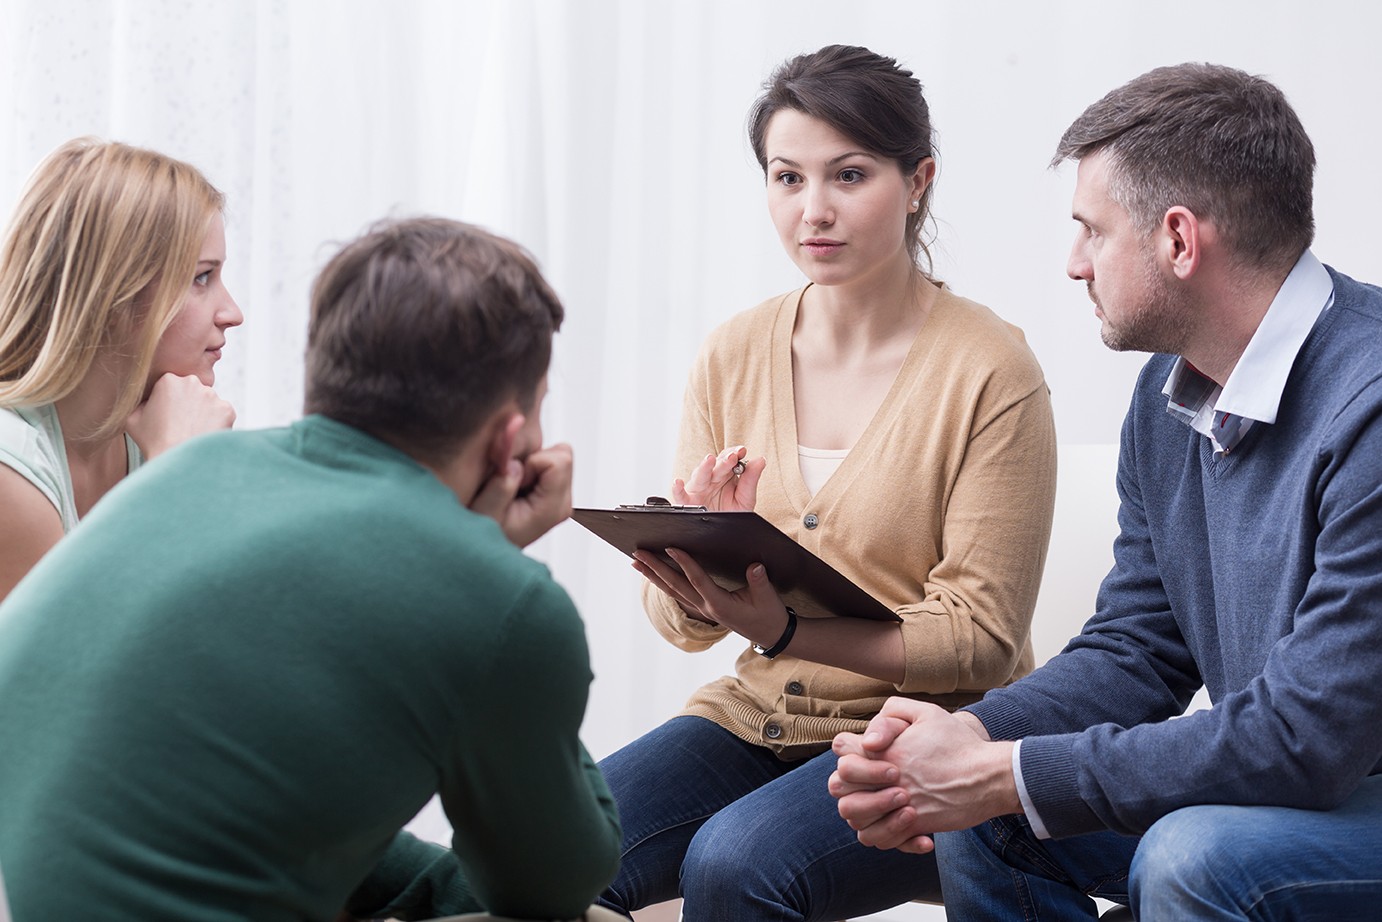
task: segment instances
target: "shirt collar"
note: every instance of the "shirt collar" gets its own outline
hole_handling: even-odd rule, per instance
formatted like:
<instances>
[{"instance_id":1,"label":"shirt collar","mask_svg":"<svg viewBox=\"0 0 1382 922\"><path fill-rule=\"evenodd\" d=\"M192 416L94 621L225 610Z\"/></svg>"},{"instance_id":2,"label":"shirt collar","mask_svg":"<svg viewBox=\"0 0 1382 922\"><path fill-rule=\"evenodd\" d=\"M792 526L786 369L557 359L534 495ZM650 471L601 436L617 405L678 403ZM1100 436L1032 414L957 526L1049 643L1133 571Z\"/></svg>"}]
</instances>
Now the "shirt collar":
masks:
<instances>
[{"instance_id":1,"label":"shirt collar","mask_svg":"<svg viewBox=\"0 0 1382 922\"><path fill-rule=\"evenodd\" d=\"M1168 410L1202 433L1212 438L1221 452L1232 448L1253 422L1274 423L1290 370L1300 349L1321 313L1333 303L1333 279L1311 251L1305 250L1281 286L1222 390L1182 358L1178 358L1162 390L1168 399Z\"/></svg>"}]
</instances>

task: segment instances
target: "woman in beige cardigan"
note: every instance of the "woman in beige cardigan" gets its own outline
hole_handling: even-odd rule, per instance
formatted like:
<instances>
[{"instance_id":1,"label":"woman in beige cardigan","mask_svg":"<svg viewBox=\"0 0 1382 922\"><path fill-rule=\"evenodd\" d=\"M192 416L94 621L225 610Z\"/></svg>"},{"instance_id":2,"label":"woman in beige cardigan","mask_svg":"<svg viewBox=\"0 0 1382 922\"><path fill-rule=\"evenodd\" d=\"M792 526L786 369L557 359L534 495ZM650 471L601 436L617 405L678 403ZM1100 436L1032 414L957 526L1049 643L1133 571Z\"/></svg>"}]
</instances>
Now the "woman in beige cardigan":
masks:
<instances>
[{"instance_id":1,"label":"woman in beige cardigan","mask_svg":"<svg viewBox=\"0 0 1382 922\"><path fill-rule=\"evenodd\" d=\"M955 708L1032 669L1029 629L1050 530L1055 478L1055 442L1048 390L1020 331L929 277L922 233L935 166L929 116L919 83L893 60L860 48L832 46L788 61L773 75L750 116L750 139L766 178L769 210L784 247L810 283L731 319L708 337L686 391L673 499L717 509L753 509L898 613L899 623L840 617L804 618L784 605L761 566L750 568L744 590L721 591L687 555L669 549L680 570L639 551L634 564L647 579L644 601L653 625L671 644L695 652L727 638L745 644L734 673L696 691L682 714L603 761L625 831L622 870L601 902L625 912L681 894L685 920L839 919L938 894L934 858L862 847L838 814L825 784L836 763L828 745L838 731L860 731L889 695L901 694Z\"/></svg>"}]
</instances>

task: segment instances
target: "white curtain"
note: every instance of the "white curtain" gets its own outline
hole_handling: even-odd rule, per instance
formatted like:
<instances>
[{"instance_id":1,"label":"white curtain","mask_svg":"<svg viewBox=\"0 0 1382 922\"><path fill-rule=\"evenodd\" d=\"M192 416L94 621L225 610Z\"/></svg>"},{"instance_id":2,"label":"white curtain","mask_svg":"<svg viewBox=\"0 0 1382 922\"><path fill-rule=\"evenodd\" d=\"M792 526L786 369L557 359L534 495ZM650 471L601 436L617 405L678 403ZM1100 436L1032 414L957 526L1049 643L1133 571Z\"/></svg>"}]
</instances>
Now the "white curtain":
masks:
<instances>
[{"instance_id":1,"label":"white curtain","mask_svg":"<svg viewBox=\"0 0 1382 922\"><path fill-rule=\"evenodd\" d=\"M535 252L569 310L558 342L544 422L548 436L575 444L577 505L622 503L666 491L683 383L697 344L716 323L799 281L765 217L761 176L744 139L744 114L768 71L786 56L834 42L864 44L900 59L924 81L937 127L941 166L936 198L938 275L1024 328L1051 382L1062 445L1112 444L1141 358L1104 350L1083 287L1064 278L1073 171L1045 168L1059 134L1088 102L1149 67L1191 59L1214 60L1270 76L1295 103L1319 150L1317 254L1363 280L1382 281L1382 252L1373 215L1382 198L1376 35L1382 16L1363 3L1226 0L1189 9L1118 3L937 0L766 3L753 0L225 0L0 0L0 208L9 209L31 167L62 140L87 133L153 147L198 164L229 196L227 281L248 319L230 338L219 379L246 428L282 424L299 413L307 292L312 275L335 247L379 217L427 212L473 221L514 237ZM735 650L683 655L661 642L642 618L634 574L620 555L568 522L535 547L585 613L597 677L586 727L587 744L601 756L674 713L694 686L728 669Z\"/></svg>"}]
</instances>

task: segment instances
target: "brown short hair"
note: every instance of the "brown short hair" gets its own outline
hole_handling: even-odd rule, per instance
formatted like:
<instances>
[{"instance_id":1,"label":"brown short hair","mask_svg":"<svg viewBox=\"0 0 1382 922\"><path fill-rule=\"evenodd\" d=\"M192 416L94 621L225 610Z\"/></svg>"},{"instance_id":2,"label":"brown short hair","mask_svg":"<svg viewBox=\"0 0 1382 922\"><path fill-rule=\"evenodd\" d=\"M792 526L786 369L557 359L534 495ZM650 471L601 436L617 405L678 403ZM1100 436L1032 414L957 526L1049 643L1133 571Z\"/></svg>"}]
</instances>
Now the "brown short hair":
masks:
<instances>
[{"instance_id":1,"label":"brown short hair","mask_svg":"<svg viewBox=\"0 0 1382 922\"><path fill-rule=\"evenodd\" d=\"M550 362L551 339L565 315L561 304L525 250L508 240L461 222L432 217L382 222L344 248L322 269L313 286L306 363L306 412L323 414L374 435L424 460L444 459L480 426L488 414L512 397L529 408Z\"/></svg>"},{"instance_id":2,"label":"brown short hair","mask_svg":"<svg viewBox=\"0 0 1382 922\"><path fill-rule=\"evenodd\" d=\"M186 296L209 224L223 208L223 197L195 167L154 151L81 137L63 144L46 158L31 176L0 247L0 406L30 406L58 401L79 385L102 349L131 349L129 373L100 432L113 435L143 397L157 344Z\"/></svg>"},{"instance_id":3,"label":"brown short hair","mask_svg":"<svg viewBox=\"0 0 1382 922\"><path fill-rule=\"evenodd\" d=\"M857 46L833 45L785 61L770 76L748 116L748 135L754 154L767 173L766 131L773 116L786 108L821 120L871 153L894 160L904 175L910 176L923 159L934 156L933 130L921 83L894 59ZM905 233L909 254L915 264L930 257L922 234L928 217L931 186L927 186L918 209L907 217Z\"/></svg>"},{"instance_id":4,"label":"brown short hair","mask_svg":"<svg viewBox=\"0 0 1382 922\"><path fill-rule=\"evenodd\" d=\"M1290 266L1312 242L1314 231L1312 190L1315 157L1312 143L1281 90L1266 80L1229 67L1200 62L1154 69L1117 88L1087 108L1062 136L1051 165L1101 152L1109 154L1111 196L1128 210L1135 224L1148 233L1159 224L1168 208L1181 205L1213 223L1230 247L1248 265L1258 267Z\"/></svg>"}]
</instances>

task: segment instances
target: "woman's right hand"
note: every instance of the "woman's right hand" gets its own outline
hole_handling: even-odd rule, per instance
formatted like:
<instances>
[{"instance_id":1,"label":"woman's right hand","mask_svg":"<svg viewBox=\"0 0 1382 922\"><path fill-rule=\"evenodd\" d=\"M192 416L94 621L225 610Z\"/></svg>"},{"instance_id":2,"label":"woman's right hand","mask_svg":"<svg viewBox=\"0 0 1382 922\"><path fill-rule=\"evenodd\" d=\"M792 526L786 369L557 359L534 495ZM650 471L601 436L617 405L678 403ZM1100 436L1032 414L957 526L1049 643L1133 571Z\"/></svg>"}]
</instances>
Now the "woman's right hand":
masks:
<instances>
[{"instance_id":1,"label":"woman's right hand","mask_svg":"<svg viewBox=\"0 0 1382 922\"><path fill-rule=\"evenodd\" d=\"M125 430L138 446L145 459L150 459L195 436L231 427L236 417L233 407L195 376L182 376L166 373L157 380L148 398L131 413L126 422Z\"/></svg>"},{"instance_id":2,"label":"woman's right hand","mask_svg":"<svg viewBox=\"0 0 1382 922\"><path fill-rule=\"evenodd\" d=\"M679 505L700 505L711 511L751 511L755 508L757 484L767 464L764 456L745 461L747 451L744 446L733 446L717 454L708 454L685 480L675 479L672 485L672 500ZM742 463L742 472L735 474L735 468Z\"/></svg>"}]
</instances>

